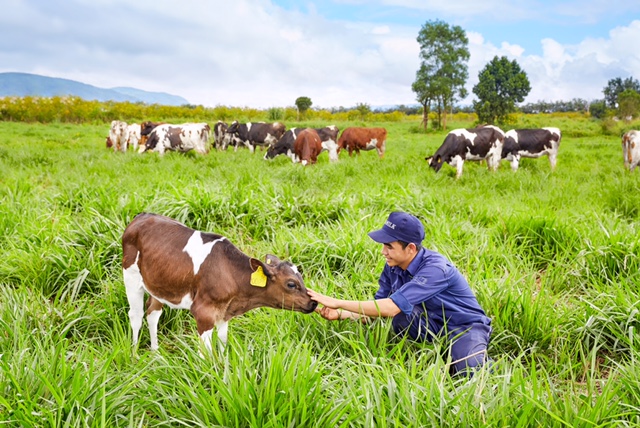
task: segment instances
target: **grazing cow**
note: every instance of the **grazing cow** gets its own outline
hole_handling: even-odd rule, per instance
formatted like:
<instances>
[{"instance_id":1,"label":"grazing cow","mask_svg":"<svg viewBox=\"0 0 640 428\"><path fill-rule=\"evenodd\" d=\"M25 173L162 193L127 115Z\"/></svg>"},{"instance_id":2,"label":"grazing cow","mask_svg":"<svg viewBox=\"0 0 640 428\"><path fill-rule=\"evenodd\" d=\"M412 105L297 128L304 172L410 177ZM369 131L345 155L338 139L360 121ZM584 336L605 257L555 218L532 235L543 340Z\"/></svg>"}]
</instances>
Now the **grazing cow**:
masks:
<instances>
[{"instance_id":1,"label":"grazing cow","mask_svg":"<svg viewBox=\"0 0 640 428\"><path fill-rule=\"evenodd\" d=\"M165 124L165 122L157 122L145 121L147 122L143 122L140 126L140 145L143 146L145 145L149 135L154 128L160 125Z\"/></svg>"},{"instance_id":2,"label":"grazing cow","mask_svg":"<svg viewBox=\"0 0 640 428\"><path fill-rule=\"evenodd\" d=\"M139 152L152 151L156 151L162 156L166 150L185 152L192 150L192 149L201 154L206 154L209 150L208 143L210 131L209 125L205 123L187 123L180 125L163 124L157 126L148 134L148 138L144 146L141 146Z\"/></svg>"},{"instance_id":3,"label":"grazing cow","mask_svg":"<svg viewBox=\"0 0 640 428\"><path fill-rule=\"evenodd\" d=\"M236 145L235 150L237 150L238 145L243 144L248 147L252 154L255 150L255 146L268 147L276 143L286 131L286 126L278 122L272 123L253 123L239 124L236 120L228 127L227 132L231 140Z\"/></svg>"},{"instance_id":4,"label":"grazing cow","mask_svg":"<svg viewBox=\"0 0 640 428\"><path fill-rule=\"evenodd\" d=\"M220 120L214 125L213 131L214 139L214 145L216 149L221 150L226 150L231 140L231 136L227 133L228 125L224 122Z\"/></svg>"},{"instance_id":5,"label":"grazing cow","mask_svg":"<svg viewBox=\"0 0 640 428\"><path fill-rule=\"evenodd\" d=\"M502 151L502 159L505 159L511 163L511 170L517 171L521 157L536 158L547 155L551 165L551 170L555 169L561 137L561 133L559 129L554 127L548 127L539 129L514 129L506 131Z\"/></svg>"},{"instance_id":6,"label":"grazing cow","mask_svg":"<svg viewBox=\"0 0 640 428\"><path fill-rule=\"evenodd\" d=\"M294 153L300 161L303 166L310 164L315 164L317 161L317 156L323 151L322 142L317 132L315 129L307 128L300 131L294 143Z\"/></svg>"},{"instance_id":7,"label":"grazing cow","mask_svg":"<svg viewBox=\"0 0 640 428\"><path fill-rule=\"evenodd\" d=\"M109 133L109 138L111 141L114 152L121 150L125 153L127 151L128 129L127 123L122 121L116 120L112 120Z\"/></svg>"},{"instance_id":8,"label":"grazing cow","mask_svg":"<svg viewBox=\"0 0 640 428\"><path fill-rule=\"evenodd\" d=\"M622 138L622 144L625 168L628 168L630 172L633 171L640 162L640 131L635 130L631 130L624 134Z\"/></svg>"},{"instance_id":9,"label":"grazing cow","mask_svg":"<svg viewBox=\"0 0 640 428\"><path fill-rule=\"evenodd\" d=\"M355 150L355 154L359 154L360 150L369 150L376 149L380 158L383 158L386 146L387 130L382 128L349 127L343 131L338 141L338 150L347 149L350 157Z\"/></svg>"},{"instance_id":10,"label":"grazing cow","mask_svg":"<svg viewBox=\"0 0 640 428\"><path fill-rule=\"evenodd\" d=\"M146 314L150 334L151 350L158 349L157 328L163 305L178 309L189 309L195 318L199 335L206 347L211 350L211 340L214 327L222 344L226 344L229 320L258 307L266 307L299 311L305 313L312 313L318 304L309 298L301 275L294 265L268 254L264 262L246 255L223 236L194 230L170 218L150 213L141 213L127 226L122 236L123 261L123 274L128 302L133 344L137 344L143 317L145 313L144 302L145 291L150 295L146 305Z\"/></svg>"},{"instance_id":11,"label":"grazing cow","mask_svg":"<svg viewBox=\"0 0 640 428\"><path fill-rule=\"evenodd\" d=\"M498 168L502 153L502 147L504 139L504 132L497 127L489 125L487 126L469 129L456 129L449 132L445 138L443 143L433 156L424 158L429 162L429 166L438 172L445 162L456 168L456 179L462 175L464 160L486 160L488 168L494 171Z\"/></svg>"},{"instance_id":12,"label":"grazing cow","mask_svg":"<svg viewBox=\"0 0 640 428\"><path fill-rule=\"evenodd\" d=\"M285 155L290 158L294 163L299 162L299 158L296 155L294 151L294 143L298 135L304 128L291 128L285 132L281 138L274 144L270 146L265 154L264 159L272 159L279 155Z\"/></svg>"},{"instance_id":13,"label":"grazing cow","mask_svg":"<svg viewBox=\"0 0 640 428\"><path fill-rule=\"evenodd\" d=\"M127 126L128 132L128 141L127 139L128 144L132 146L134 151L137 151L139 144L141 140L141 128L140 124L131 124Z\"/></svg>"},{"instance_id":14,"label":"grazing cow","mask_svg":"<svg viewBox=\"0 0 640 428\"><path fill-rule=\"evenodd\" d=\"M291 158L294 163L299 162L299 160L295 155L293 145L298 134L303 128L293 128L286 131L276 144L270 146L265 154L264 159L271 159L279 155L283 154ZM338 161L338 151L337 138L339 130L335 125L330 125L322 128L312 128L317 132L322 144L322 151L329 151L329 157L330 161Z\"/></svg>"}]
</instances>

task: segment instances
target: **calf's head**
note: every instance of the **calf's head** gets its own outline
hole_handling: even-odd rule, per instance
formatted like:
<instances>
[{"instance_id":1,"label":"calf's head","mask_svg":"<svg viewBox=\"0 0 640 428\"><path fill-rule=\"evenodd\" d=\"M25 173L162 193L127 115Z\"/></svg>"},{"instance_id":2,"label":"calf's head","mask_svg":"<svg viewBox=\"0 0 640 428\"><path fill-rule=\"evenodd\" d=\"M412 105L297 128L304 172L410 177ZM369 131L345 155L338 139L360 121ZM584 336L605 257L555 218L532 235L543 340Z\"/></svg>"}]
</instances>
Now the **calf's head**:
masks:
<instances>
[{"instance_id":1,"label":"calf's head","mask_svg":"<svg viewBox=\"0 0 640 428\"><path fill-rule=\"evenodd\" d=\"M263 305L272 308L293 310L305 313L312 313L318 304L309 297L301 275L297 268L289 262L280 260L275 256L271 255L267 255L264 262L254 258L250 258L250 263L253 273L250 281L252 286L265 289L260 298Z\"/></svg>"},{"instance_id":2,"label":"calf's head","mask_svg":"<svg viewBox=\"0 0 640 428\"><path fill-rule=\"evenodd\" d=\"M434 172L438 172L441 168L444 162L442 156L437 154L429 157L424 158L430 164L428 165L436 171Z\"/></svg>"}]
</instances>

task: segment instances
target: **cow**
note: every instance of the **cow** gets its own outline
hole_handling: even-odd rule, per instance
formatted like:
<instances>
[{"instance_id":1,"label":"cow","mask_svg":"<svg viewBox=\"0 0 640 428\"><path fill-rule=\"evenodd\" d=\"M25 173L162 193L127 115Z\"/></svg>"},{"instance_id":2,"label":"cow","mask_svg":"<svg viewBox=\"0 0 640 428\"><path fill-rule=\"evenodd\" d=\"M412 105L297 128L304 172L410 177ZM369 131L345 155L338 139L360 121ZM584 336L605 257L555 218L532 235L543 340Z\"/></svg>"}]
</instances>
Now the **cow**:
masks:
<instances>
[{"instance_id":1,"label":"cow","mask_svg":"<svg viewBox=\"0 0 640 428\"><path fill-rule=\"evenodd\" d=\"M312 313L318 304L310 299L299 271L291 262L279 260L276 256L266 255L264 262L245 254L222 235L194 230L171 218L151 213L140 213L128 224L122 236L122 268L128 302L133 346L137 345L140 330L145 312L144 301L145 293L150 294L145 307L150 337L151 350L158 350L157 325L164 305L177 309L189 309L195 319L199 336L207 349L211 350L211 342L214 326L221 344L226 344L229 320L256 308L266 307Z\"/></svg>"},{"instance_id":2,"label":"cow","mask_svg":"<svg viewBox=\"0 0 640 428\"><path fill-rule=\"evenodd\" d=\"M127 143L132 146L134 151L137 151L139 144L141 140L141 124L129 124L127 127L128 132L128 136Z\"/></svg>"},{"instance_id":3,"label":"cow","mask_svg":"<svg viewBox=\"0 0 640 428\"><path fill-rule=\"evenodd\" d=\"M386 145L387 132L386 128L348 127L342 133L338 141L338 152L343 149L347 149L350 157L354 151L357 155L362 150L371 150L376 149L380 158L383 159Z\"/></svg>"},{"instance_id":4,"label":"cow","mask_svg":"<svg viewBox=\"0 0 640 428\"><path fill-rule=\"evenodd\" d=\"M285 132L276 144L270 146L265 154L264 159L271 159L278 155L283 154L291 158L294 163L299 162L294 152L293 147L296 138L298 134L303 128L291 128ZM323 151L328 151L330 161L338 161L338 152L337 137L340 129L334 125L330 125L319 128L313 128L321 139Z\"/></svg>"},{"instance_id":5,"label":"cow","mask_svg":"<svg viewBox=\"0 0 640 428\"><path fill-rule=\"evenodd\" d=\"M226 150L231 140L231 136L227 133L228 127L227 123L220 120L218 120L213 129L214 143L215 148L219 150Z\"/></svg>"},{"instance_id":6,"label":"cow","mask_svg":"<svg viewBox=\"0 0 640 428\"><path fill-rule=\"evenodd\" d=\"M113 147L113 143L110 137L108 135L106 138L106 148L108 149Z\"/></svg>"},{"instance_id":7,"label":"cow","mask_svg":"<svg viewBox=\"0 0 640 428\"><path fill-rule=\"evenodd\" d=\"M154 128L160 125L165 124L165 122L159 122L145 121L147 122L143 122L140 126L140 140L139 144L142 146L146 145L146 141L147 141L149 135Z\"/></svg>"},{"instance_id":8,"label":"cow","mask_svg":"<svg viewBox=\"0 0 640 428\"><path fill-rule=\"evenodd\" d=\"M625 168L629 169L630 172L632 172L640 162L640 131L634 130L630 130L623 135L622 139L622 143L624 162Z\"/></svg>"},{"instance_id":9,"label":"cow","mask_svg":"<svg viewBox=\"0 0 640 428\"><path fill-rule=\"evenodd\" d=\"M210 131L209 125L205 123L188 123L180 125L164 124L156 126L149 134L145 145L140 147L139 152L152 151L158 152L162 156L166 150L185 152L192 150L192 149L201 154L207 154L209 150L208 142Z\"/></svg>"},{"instance_id":10,"label":"cow","mask_svg":"<svg viewBox=\"0 0 640 428\"><path fill-rule=\"evenodd\" d=\"M490 125L486 126L467 129L456 129L449 132L443 142L434 155L424 158L429 162L429 166L438 172L445 162L456 168L456 179L461 177L465 160L486 160L488 169L493 171L497 170L502 154L502 149L504 138L504 133L500 128Z\"/></svg>"},{"instance_id":11,"label":"cow","mask_svg":"<svg viewBox=\"0 0 640 428\"><path fill-rule=\"evenodd\" d=\"M297 157L294 151L294 143L298 135L304 128L292 128L287 130L279 140L268 148L265 154L264 159L272 159L279 155L285 155L290 158L294 163L299 162L299 158Z\"/></svg>"},{"instance_id":12,"label":"cow","mask_svg":"<svg viewBox=\"0 0 640 428\"><path fill-rule=\"evenodd\" d=\"M521 157L534 158L538 158L542 156L547 155L549 159L552 171L556 168L557 156L561 138L561 133L559 129L554 127L547 127L538 129L513 129L506 131L502 151L502 158L510 162L512 171L517 171Z\"/></svg>"},{"instance_id":13,"label":"cow","mask_svg":"<svg viewBox=\"0 0 640 428\"><path fill-rule=\"evenodd\" d=\"M128 130L128 126L126 122L117 120L113 120L110 127L109 136L114 152L120 151L127 152Z\"/></svg>"},{"instance_id":14,"label":"cow","mask_svg":"<svg viewBox=\"0 0 640 428\"><path fill-rule=\"evenodd\" d=\"M240 144L244 144L253 154L256 146L268 147L276 143L286 131L286 126L278 122L270 123L250 123L241 124L234 120L227 130L230 139L235 146L235 151Z\"/></svg>"},{"instance_id":15,"label":"cow","mask_svg":"<svg viewBox=\"0 0 640 428\"><path fill-rule=\"evenodd\" d=\"M316 163L318 155L322 152L323 148L318 132L315 129L307 128L300 131L294 143L294 151L295 155L303 166Z\"/></svg>"}]
</instances>

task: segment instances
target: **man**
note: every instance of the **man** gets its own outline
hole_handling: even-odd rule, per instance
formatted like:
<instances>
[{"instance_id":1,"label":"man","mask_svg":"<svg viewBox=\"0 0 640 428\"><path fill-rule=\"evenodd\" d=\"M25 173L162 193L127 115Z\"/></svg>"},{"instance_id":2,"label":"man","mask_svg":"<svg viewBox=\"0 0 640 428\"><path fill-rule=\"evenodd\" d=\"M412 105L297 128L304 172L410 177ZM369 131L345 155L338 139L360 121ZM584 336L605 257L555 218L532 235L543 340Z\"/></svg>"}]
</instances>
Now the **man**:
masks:
<instances>
[{"instance_id":1,"label":"man","mask_svg":"<svg viewBox=\"0 0 640 428\"><path fill-rule=\"evenodd\" d=\"M425 235L422 223L414 216L404 212L392 212L381 230L370 232L369 236L375 241L382 244L382 253L387 262L379 279L379 287L374 300L362 301L342 300L323 295L312 290L307 290L310 297L324 306L316 310L326 320L359 319L366 317L393 317L392 326L396 333L407 334L414 340L432 341L434 337L446 337L450 340L451 373L466 373L471 369L483 365L487 358L486 352L491 332L491 321L480 306L467 281L453 264L440 254L421 247Z\"/></svg>"}]
</instances>

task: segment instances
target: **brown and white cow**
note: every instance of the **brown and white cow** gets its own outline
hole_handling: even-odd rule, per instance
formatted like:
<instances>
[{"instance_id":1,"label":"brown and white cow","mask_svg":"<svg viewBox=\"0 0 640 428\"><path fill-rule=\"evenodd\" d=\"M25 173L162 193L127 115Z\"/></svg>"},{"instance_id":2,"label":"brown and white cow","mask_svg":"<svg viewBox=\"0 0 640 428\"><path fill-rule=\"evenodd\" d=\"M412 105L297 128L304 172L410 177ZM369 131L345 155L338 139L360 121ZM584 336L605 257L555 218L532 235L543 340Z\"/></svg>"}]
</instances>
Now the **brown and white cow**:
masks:
<instances>
[{"instance_id":1,"label":"brown and white cow","mask_svg":"<svg viewBox=\"0 0 640 428\"><path fill-rule=\"evenodd\" d=\"M278 122L270 123L245 123L241 124L234 120L227 130L229 137L234 145L236 151L240 144L246 145L253 154L256 146L268 147L276 143L282 136L285 132L286 128L284 124Z\"/></svg>"},{"instance_id":2,"label":"brown and white cow","mask_svg":"<svg viewBox=\"0 0 640 428\"><path fill-rule=\"evenodd\" d=\"M134 151L137 151L141 140L141 124L129 124L127 127L128 134L127 143L132 146Z\"/></svg>"},{"instance_id":3,"label":"brown and white cow","mask_svg":"<svg viewBox=\"0 0 640 428\"><path fill-rule=\"evenodd\" d=\"M221 344L226 344L229 320L256 308L266 307L312 313L317 305L308 295L301 275L294 265L268 254L264 262L246 255L222 235L194 230L170 218L150 213L141 213L127 226L122 236L123 259L122 263L124 280L128 302L133 344L137 344L145 310L144 298L146 293L150 295L146 305L146 316L150 333L151 349L158 349L157 328L163 305L176 309L189 309L195 319L199 335L206 347L210 349L214 326Z\"/></svg>"},{"instance_id":4,"label":"brown and white cow","mask_svg":"<svg viewBox=\"0 0 640 428\"><path fill-rule=\"evenodd\" d=\"M297 136L304 128L291 128L285 132L276 144L270 146L265 154L264 159L271 159L279 155L285 155L291 158L294 163L299 162L299 160L295 155L293 147ZM314 128L321 140L323 151L328 151L330 161L338 161L338 152L337 137L340 129L334 125L330 125L320 128Z\"/></svg>"},{"instance_id":5,"label":"brown and white cow","mask_svg":"<svg viewBox=\"0 0 640 428\"><path fill-rule=\"evenodd\" d=\"M208 142L210 133L210 126L206 123L187 123L179 125L164 124L154 127L148 135L145 145L139 149L140 154L146 151L154 151L162 155L168 150L183 152L194 150L201 154L206 154L209 150Z\"/></svg>"},{"instance_id":6,"label":"brown and white cow","mask_svg":"<svg viewBox=\"0 0 640 428\"><path fill-rule=\"evenodd\" d=\"M128 130L128 126L126 122L117 120L113 120L110 127L109 136L114 152L122 150L120 151L127 152Z\"/></svg>"},{"instance_id":7,"label":"brown and white cow","mask_svg":"<svg viewBox=\"0 0 640 428\"><path fill-rule=\"evenodd\" d=\"M557 156L561 138L561 133L559 129L554 127L547 127L538 129L514 129L506 131L502 151L502 158L510 162L512 171L517 171L521 157L532 158L538 158L542 156L547 155L549 159L552 171L556 168Z\"/></svg>"},{"instance_id":8,"label":"brown and white cow","mask_svg":"<svg viewBox=\"0 0 640 428\"><path fill-rule=\"evenodd\" d=\"M462 175L465 160L473 160L477 161L486 160L488 168L493 171L497 170L501 159L504 136L504 132L499 128L491 125L481 127L466 129L456 129L449 132L445 138L443 143L433 156L429 156L425 158L429 163L429 166L437 172L441 169L442 165L446 163L456 168L456 179Z\"/></svg>"},{"instance_id":9,"label":"brown and white cow","mask_svg":"<svg viewBox=\"0 0 640 428\"><path fill-rule=\"evenodd\" d=\"M316 163L318 155L323 151L322 143L316 129L306 128L299 132L294 143L294 153L303 166Z\"/></svg>"},{"instance_id":10,"label":"brown and white cow","mask_svg":"<svg viewBox=\"0 0 640 428\"><path fill-rule=\"evenodd\" d=\"M158 122L146 121L140 124L140 146L142 146L146 145L146 139L147 141L149 135L154 128L160 125L165 124L165 122Z\"/></svg>"},{"instance_id":11,"label":"brown and white cow","mask_svg":"<svg viewBox=\"0 0 640 428\"><path fill-rule=\"evenodd\" d=\"M380 158L383 158L386 146L387 132L388 131L384 128L350 127L342 132L338 141L339 150L346 149L351 157L353 152L359 154L360 150L371 150L376 149Z\"/></svg>"},{"instance_id":12,"label":"brown and white cow","mask_svg":"<svg viewBox=\"0 0 640 428\"><path fill-rule=\"evenodd\" d=\"M640 131L636 130L630 130L623 135L622 140L622 144L625 168L629 169L629 171L633 171L640 163Z\"/></svg>"}]
</instances>

